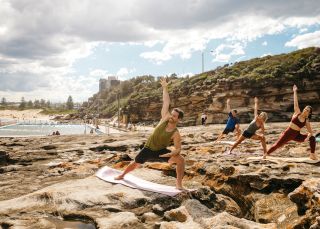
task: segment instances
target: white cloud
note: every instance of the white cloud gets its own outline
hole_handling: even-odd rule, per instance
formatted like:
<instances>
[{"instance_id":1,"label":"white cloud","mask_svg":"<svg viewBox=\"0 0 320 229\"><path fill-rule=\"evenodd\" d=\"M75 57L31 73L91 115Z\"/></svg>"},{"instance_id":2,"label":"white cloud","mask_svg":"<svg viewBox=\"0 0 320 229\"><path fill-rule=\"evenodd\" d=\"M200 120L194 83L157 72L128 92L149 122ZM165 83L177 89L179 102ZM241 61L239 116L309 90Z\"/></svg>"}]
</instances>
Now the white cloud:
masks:
<instances>
[{"instance_id":1,"label":"white cloud","mask_svg":"<svg viewBox=\"0 0 320 229\"><path fill-rule=\"evenodd\" d=\"M163 43L163 41L157 40L151 40L153 41L148 41L144 42L144 44L146 47L150 47L150 48L155 46L156 45L160 43Z\"/></svg>"},{"instance_id":2,"label":"white cloud","mask_svg":"<svg viewBox=\"0 0 320 229\"><path fill-rule=\"evenodd\" d=\"M299 28L299 33L304 33L308 31L308 28L301 28L300 30Z\"/></svg>"},{"instance_id":3,"label":"white cloud","mask_svg":"<svg viewBox=\"0 0 320 229\"><path fill-rule=\"evenodd\" d=\"M296 47L300 49L312 46L320 47L320 31L316 31L314 32L296 36L296 37L289 41L285 43L285 46L288 47Z\"/></svg>"},{"instance_id":4,"label":"white cloud","mask_svg":"<svg viewBox=\"0 0 320 229\"><path fill-rule=\"evenodd\" d=\"M121 76L126 75L130 72L129 71L127 68L120 68L118 72L117 71L117 75Z\"/></svg>"},{"instance_id":5,"label":"white cloud","mask_svg":"<svg viewBox=\"0 0 320 229\"><path fill-rule=\"evenodd\" d=\"M178 74L178 77L184 77L188 76L191 77L195 75L194 73L190 72L186 73L184 73Z\"/></svg>"},{"instance_id":6,"label":"white cloud","mask_svg":"<svg viewBox=\"0 0 320 229\"><path fill-rule=\"evenodd\" d=\"M106 77L106 76L108 72L107 70L99 69L94 69L96 70L92 70L89 74L90 76L101 77Z\"/></svg>"},{"instance_id":7,"label":"white cloud","mask_svg":"<svg viewBox=\"0 0 320 229\"><path fill-rule=\"evenodd\" d=\"M88 76L78 75L72 65L79 59L87 57L101 44L120 43L133 45L138 44L144 44L149 50L141 53L141 57L158 64L168 61L175 57L190 59L193 53L205 50L209 42L214 39L227 39L226 43L241 43L240 47L229 47L222 50L217 50L214 57L216 61L228 62L233 56L244 56L243 46L248 42L263 36L281 33L288 28L298 28L302 30L313 25L319 25L320 21L319 11L315 10L318 6L318 1L312 0L303 2L295 0L289 2L271 0L266 2L243 0L244 1L178 0L173 1L139 0L105 1L97 0L78 0L58 1L44 0L40 1L34 0L23 1L17 0L0 0L0 67L1 87L0 92L10 96L9 90L20 96L19 92L31 96L55 99L62 97L72 92L75 98L82 98L86 95L94 92L98 72L91 72ZM302 47L319 44L319 40L311 34L304 37L298 36L285 44L288 46ZM13 83L15 79L23 82L24 79L31 84ZM131 70L127 69L127 77ZM160 51L158 43L162 45ZM111 51L106 47L104 51ZM30 91L26 92L27 85ZM125 70L120 71L124 74Z\"/></svg>"},{"instance_id":8,"label":"white cloud","mask_svg":"<svg viewBox=\"0 0 320 229\"><path fill-rule=\"evenodd\" d=\"M140 57L150 60L150 61L159 65L166 61L170 60L174 56L178 56L182 59L190 59L193 52L200 51L204 50L209 40L192 31L181 31L178 36L169 36L164 39L167 41L161 51L156 51L144 52L140 54ZM180 38L183 37L183 39Z\"/></svg>"},{"instance_id":9,"label":"white cloud","mask_svg":"<svg viewBox=\"0 0 320 229\"><path fill-rule=\"evenodd\" d=\"M264 41L262 44L262 46L267 46L268 43L266 42L268 41Z\"/></svg>"},{"instance_id":10,"label":"white cloud","mask_svg":"<svg viewBox=\"0 0 320 229\"><path fill-rule=\"evenodd\" d=\"M234 56L245 55L244 46L239 43L234 43L236 44L223 44L219 45L216 49L212 51L212 56L213 54L214 58L212 61L213 62L229 62L232 57Z\"/></svg>"},{"instance_id":11,"label":"white cloud","mask_svg":"<svg viewBox=\"0 0 320 229\"><path fill-rule=\"evenodd\" d=\"M260 56L263 57L268 56L273 54L270 53L266 53Z\"/></svg>"},{"instance_id":12,"label":"white cloud","mask_svg":"<svg viewBox=\"0 0 320 229\"><path fill-rule=\"evenodd\" d=\"M145 52L140 54L140 57L147 59L159 65L162 64L163 61L166 61L171 59L171 55L167 53L156 51L152 51L154 52Z\"/></svg>"},{"instance_id":13,"label":"white cloud","mask_svg":"<svg viewBox=\"0 0 320 229\"><path fill-rule=\"evenodd\" d=\"M291 16L287 18L283 21L284 25L291 27L303 28L307 26L318 25L320 24L320 16L318 12L317 15L312 16L310 15L304 15L299 17L295 16ZM314 12L316 12L315 10Z\"/></svg>"},{"instance_id":14,"label":"white cloud","mask_svg":"<svg viewBox=\"0 0 320 229\"><path fill-rule=\"evenodd\" d=\"M153 51L143 52L140 56L151 61L152 63L160 64L171 59L175 56L178 56L182 59L189 59L194 52L203 51L211 40L220 39L225 39L230 42L240 42L244 44L266 35L272 35L280 33L291 27L300 27L304 25L310 26L311 25L320 24L320 16L318 21L314 18L299 17L277 18L268 17L264 15L257 15L251 12L247 12L245 15L241 15L241 20L230 15L228 19L218 24L213 20L191 30L187 27L184 29L180 29L175 31L171 30L164 30L158 34L157 39L161 38L166 42L162 50L158 51ZM217 61L227 62L226 61L231 58L225 54L217 56Z\"/></svg>"},{"instance_id":15,"label":"white cloud","mask_svg":"<svg viewBox=\"0 0 320 229\"><path fill-rule=\"evenodd\" d=\"M120 80L126 80L128 78L129 74L132 74L136 72L136 69L134 68L129 69L125 67L121 67L123 68L120 68L116 74L116 76L118 76Z\"/></svg>"}]
</instances>

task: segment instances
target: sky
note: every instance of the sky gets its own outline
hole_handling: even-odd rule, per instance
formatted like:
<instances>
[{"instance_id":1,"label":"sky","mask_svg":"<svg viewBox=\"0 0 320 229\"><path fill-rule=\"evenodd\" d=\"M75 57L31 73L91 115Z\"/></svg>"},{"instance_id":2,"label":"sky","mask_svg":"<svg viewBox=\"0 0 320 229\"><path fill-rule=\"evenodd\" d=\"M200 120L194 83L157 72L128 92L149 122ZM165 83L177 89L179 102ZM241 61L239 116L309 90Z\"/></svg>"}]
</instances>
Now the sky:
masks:
<instances>
[{"instance_id":1,"label":"sky","mask_svg":"<svg viewBox=\"0 0 320 229\"><path fill-rule=\"evenodd\" d=\"M7 101L20 101L22 96L27 100L44 99L53 102L65 102L70 94L75 102L85 101L98 91L100 77L117 76L121 81L142 75L164 76L175 73L179 76L194 75L202 72L202 53L205 72L225 64L263 56L290 52L299 49L314 46L320 47L320 13L319 0L271 0L267 1L235 0L116 0L0 0L0 98L5 97Z\"/></svg>"}]
</instances>

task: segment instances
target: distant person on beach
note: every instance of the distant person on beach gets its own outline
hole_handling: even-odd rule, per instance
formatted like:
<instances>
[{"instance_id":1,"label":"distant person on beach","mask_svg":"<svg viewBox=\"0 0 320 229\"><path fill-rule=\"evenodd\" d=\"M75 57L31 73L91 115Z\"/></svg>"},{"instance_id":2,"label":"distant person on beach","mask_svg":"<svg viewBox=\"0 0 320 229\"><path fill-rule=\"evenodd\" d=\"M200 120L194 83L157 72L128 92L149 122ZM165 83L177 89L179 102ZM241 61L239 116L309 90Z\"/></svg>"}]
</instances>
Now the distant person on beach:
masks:
<instances>
[{"instance_id":1,"label":"distant person on beach","mask_svg":"<svg viewBox=\"0 0 320 229\"><path fill-rule=\"evenodd\" d=\"M222 133L221 132L216 141L216 142L219 141L226 136L231 132L236 132L237 138L237 139L240 137L241 133L239 122L240 124L240 122L237 116L237 111L236 109L232 109L231 111L230 103L230 99L227 99L227 104L228 118L226 126Z\"/></svg>"},{"instance_id":2,"label":"distant person on beach","mask_svg":"<svg viewBox=\"0 0 320 229\"><path fill-rule=\"evenodd\" d=\"M298 142L304 142L309 141L310 149L311 149L310 158L317 161L317 157L315 153L316 144L316 140L312 132L313 132L310 124L310 120L312 115L312 107L308 105L304 108L302 113L299 107L297 91L298 89L296 85L293 86L294 108L294 113L292 117L291 121L288 127L281 135L275 144L269 149L264 157L265 158L277 149L281 147L291 140ZM303 127L306 127L308 134L301 134L300 132Z\"/></svg>"},{"instance_id":3,"label":"distant person on beach","mask_svg":"<svg viewBox=\"0 0 320 229\"><path fill-rule=\"evenodd\" d=\"M315 139L316 137L316 142L320 142L320 132L316 134Z\"/></svg>"},{"instance_id":4,"label":"distant person on beach","mask_svg":"<svg viewBox=\"0 0 320 229\"><path fill-rule=\"evenodd\" d=\"M204 113L202 113L201 118L201 123L204 127L206 125L207 115Z\"/></svg>"},{"instance_id":5,"label":"distant person on beach","mask_svg":"<svg viewBox=\"0 0 320 229\"><path fill-rule=\"evenodd\" d=\"M255 104L254 107L254 119L249 125L239 138L233 145L229 151L230 155L232 151L232 150L238 146L241 142L247 138L256 140L261 141L261 142L263 149L264 154L265 156L267 151L266 148L266 142L265 138L264 133L265 130L264 125L267 120L268 117L266 112L261 112L258 116L258 99L256 96L254 99ZM256 134L257 129L258 130L261 129L262 135L260 135Z\"/></svg>"},{"instance_id":6,"label":"distant person on beach","mask_svg":"<svg viewBox=\"0 0 320 229\"><path fill-rule=\"evenodd\" d=\"M57 132L53 131L52 135L56 135L56 133Z\"/></svg>"},{"instance_id":7,"label":"distant person on beach","mask_svg":"<svg viewBox=\"0 0 320 229\"><path fill-rule=\"evenodd\" d=\"M180 155L181 149L181 137L177 127L178 122L182 119L184 114L182 110L178 108L173 108L170 114L169 109L170 99L168 91L168 82L163 77L160 81L163 91L163 103L161 113L161 119L159 123L147 141L143 148L138 154L133 162L128 165L121 175L114 178L117 180L124 179L124 176L138 167L148 161L154 161L167 162L171 164L176 164L176 172L177 176L176 181L176 188L183 190L182 181L184 174L185 163L184 158ZM171 144L172 140L174 144L174 149L170 150L166 148Z\"/></svg>"},{"instance_id":8,"label":"distant person on beach","mask_svg":"<svg viewBox=\"0 0 320 229\"><path fill-rule=\"evenodd\" d=\"M60 132L57 130L55 134L56 135L60 135Z\"/></svg>"},{"instance_id":9,"label":"distant person on beach","mask_svg":"<svg viewBox=\"0 0 320 229\"><path fill-rule=\"evenodd\" d=\"M130 132L132 129L132 125L129 121L127 128Z\"/></svg>"}]
</instances>

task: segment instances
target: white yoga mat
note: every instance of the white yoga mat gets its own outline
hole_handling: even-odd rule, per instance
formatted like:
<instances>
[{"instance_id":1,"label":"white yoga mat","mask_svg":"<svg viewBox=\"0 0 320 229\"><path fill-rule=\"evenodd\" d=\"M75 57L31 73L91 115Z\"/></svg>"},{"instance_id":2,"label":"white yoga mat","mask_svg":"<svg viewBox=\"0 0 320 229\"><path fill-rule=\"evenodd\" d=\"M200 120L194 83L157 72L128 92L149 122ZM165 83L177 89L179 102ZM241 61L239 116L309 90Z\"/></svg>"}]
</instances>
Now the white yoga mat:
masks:
<instances>
[{"instance_id":1,"label":"white yoga mat","mask_svg":"<svg viewBox=\"0 0 320 229\"><path fill-rule=\"evenodd\" d=\"M227 144L232 145L236 142L232 141L219 141L216 143Z\"/></svg>"},{"instance_id":2,"label":"white yoga mat","mask_svg":"<svg viewBox=\"0 0 320 229\"><path fill-rule=\"evenodd\" d=\"M113 178L121 174L121 171L106 166L97 171L96 176L105 181L112 183L121 184L129 187L143 190L148 191L155 192L163 194L170 196L174 196L178 194L182 191L172 186L170 186L159 184L144 180L135 176L131 174L127 174L124 178L123 180L116 180Z\"/></svg>"},{"instance_id":3,"label":"white yoga mat","mask_svg":"<svg viewBox=\"0 0 320 229\"><path fill-rule=\"evenodd\" d=\"M316 164L320 162L319 160L313 160L308 157L304 157L290 158L279 157L267 156L267 158L266 159L262 159L262 155L261 157L248 157L247 160L267 160L276 162L280 162L297 163L301 163Z\"/></svg>"}]
</instances>

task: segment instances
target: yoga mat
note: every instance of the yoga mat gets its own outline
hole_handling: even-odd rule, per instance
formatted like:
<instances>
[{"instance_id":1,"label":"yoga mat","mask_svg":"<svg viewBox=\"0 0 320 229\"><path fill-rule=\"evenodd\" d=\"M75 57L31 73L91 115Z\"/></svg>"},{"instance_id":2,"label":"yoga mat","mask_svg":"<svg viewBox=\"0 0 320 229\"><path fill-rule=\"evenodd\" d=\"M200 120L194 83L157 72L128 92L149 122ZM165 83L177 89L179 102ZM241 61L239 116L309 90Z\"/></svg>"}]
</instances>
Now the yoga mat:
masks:
<instances>
[{"instance_id":1,"label":"yoga mat","mask_svg":"<svg viewBox=\"0 0 320 229\"><path fill-rule=\"evenodd\" d=\"M111 183L120 184L133 188L164 194L170 196L174 196L184 191L174 188L176 187L159 184L141 179L131 174L127 174L124 178L123 180L114 180L114 178L122 173L121 171L105 166L97 171L96 176L103 180Z\"/></svg>"},{"instance_id":2,"label":"yoga mat","mask_svg":"<svg viewBox=\"0 0 320 229\"><path fill-rule=\"evenodd\" d=\"M218 141L217 143L227 144L232 145L236 142L232 141Z\"/></svg>"},{"instance_id":3,"label":"yoga mat","mask_svg":"<svg viewBox=\"0 0 320 229\"><path fill-rule=\"evenodd\" d=\"M262 159L262 155L261 157L249 157L245 160L267 160L276 162L280 162L297 163L301 163L316 164L320 162L320 160L313 160L308 157L290 158L279 157L267 156L267 158L266 159Z\"/></svg>"}]
</instances>

